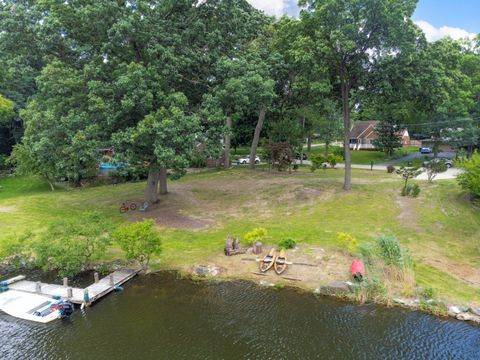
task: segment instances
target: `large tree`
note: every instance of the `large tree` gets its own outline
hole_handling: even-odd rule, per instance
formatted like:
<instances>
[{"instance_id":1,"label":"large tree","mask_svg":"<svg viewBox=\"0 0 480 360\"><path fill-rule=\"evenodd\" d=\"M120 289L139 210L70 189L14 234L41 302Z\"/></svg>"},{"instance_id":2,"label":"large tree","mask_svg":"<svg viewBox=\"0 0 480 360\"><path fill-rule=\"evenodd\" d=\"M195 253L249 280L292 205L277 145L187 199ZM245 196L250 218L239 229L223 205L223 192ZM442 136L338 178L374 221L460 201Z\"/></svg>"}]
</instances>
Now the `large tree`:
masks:
<instances>
[{"instance_id":1,"label":"large tree","mask_svg":"<svg viewBox=\"0 0 480 360\"><path fill-rule=\"evenodd\" d=\"M319 58L327 64L331 72L332 80L337 89L342 105L344 124L345 177L344 188L349 191L351 187L351 161L350 148L351 110L356 104L352 99L365 85L369 76L373 72L378 60L384 55L402 51L402 42L411 40L415 28L411 19L418 0L303 0L299 4L308 6L301 16L302 21L306 24L305 28L314 43L315 51L319 53Z\"/></svg>"},{"instance_id":2,"label":"large tree","mask_svg":"<svg viewBox=\"0 0 480 360\"><path fill-rule=\"evenodd\" d=\"M162 102L162 106L154 112L148 115L134 126L115 134L115 142L119 151L131 162L140 162L148 165L149 173L144 198L150 205L158 202L158 194L167 194L167 170L171 168L174 176L181 176L188 166L200 128L198 117L186 114L188 102L183 94L178 93L167 96Z\"/></svg>"}]
</instances>

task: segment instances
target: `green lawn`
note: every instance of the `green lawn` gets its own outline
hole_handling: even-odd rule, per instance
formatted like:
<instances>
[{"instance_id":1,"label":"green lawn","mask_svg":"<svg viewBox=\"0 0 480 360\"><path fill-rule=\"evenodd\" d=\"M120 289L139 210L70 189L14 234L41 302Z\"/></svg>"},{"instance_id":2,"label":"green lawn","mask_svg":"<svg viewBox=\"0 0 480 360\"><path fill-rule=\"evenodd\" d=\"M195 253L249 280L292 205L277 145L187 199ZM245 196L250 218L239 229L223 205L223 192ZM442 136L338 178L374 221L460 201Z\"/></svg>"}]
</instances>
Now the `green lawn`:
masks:
<instances>
[{"instance_id":1,"label":"green lawn","mask_svg":"<svg viewBox=\"0 0 480 360\"><path fill-rule=\"evenodd\" d=\"M370 165L372 161L376 164L383 163L387 161L397 159L410 154L418 152L418 147L405 147L407 148L398 149L395 153L393 157L386 157L384 152L378 151L351 151L352 161L353 164L366 165ZM313 146L311 151L306 151L309 158L318 154L324 154L325 150L325 146L318 146L314 147Z\"/></svg>"},{"instance_id":2,"label":"green lawn","mask_svg":"<svg viewBox=\"0 0 480 360\"><path fill-rule=\"evenodd\" d=\"M432 287L447 298L480 303L480 287L463 280L480 267L480 212L470 205L454 181L440 181L432 185L422 182L422 193L418 199L409 199L403 206L398 202L407 201L398 196L402 180L380 171L353 170L353 190L346 194L342 189L343 171L336 169L311 173L305 168L296 173L270 173L266 171L251 172L246 169L236 168L228 171L212 170L201 173L188 175L180 180L170 183L171 192L150 215L160 219L171 213L184 217L195 219L208 225L206 229L197 230L160 228L164 244L161 266L165 268L198 263L207 257L219 253L223 247L226 234L242 236L255 227L265 227L269 233L269 242L291 237L301 244L310 244L334 249L338 247L336 232L350 232L362 243L373 243L375 236L382 233L393 233L411 253L417 263L416 271L419 285ZM121 215L118 210L121 203L126 200L141 201L144 183L135 183L79 189L61 188L54 192L50 191L48 185L37 179L15 178L2 178L0 182L0 242L3 237L20 234L27 230L40 231L50 223L61 218L75 218L85 210L94 209L102 212L116 223L140 219L140 213ZM112 251L110 257L118 256L118 252Z\"/></svg>"}]
</instances>

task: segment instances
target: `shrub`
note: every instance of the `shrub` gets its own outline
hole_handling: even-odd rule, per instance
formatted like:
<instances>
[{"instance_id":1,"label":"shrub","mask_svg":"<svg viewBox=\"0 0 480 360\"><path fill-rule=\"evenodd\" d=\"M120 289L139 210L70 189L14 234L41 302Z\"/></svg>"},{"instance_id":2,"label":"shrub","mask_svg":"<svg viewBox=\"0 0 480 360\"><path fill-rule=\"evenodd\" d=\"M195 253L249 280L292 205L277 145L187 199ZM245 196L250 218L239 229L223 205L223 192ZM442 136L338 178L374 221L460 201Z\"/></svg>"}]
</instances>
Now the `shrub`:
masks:
<instances>
[{"instance_id":1,"label":"shrub","mask_svg":"<svg viewBox=\"0 0 480 360\"><path fill-rule=\"evenodd\" d=\"M285 249L291 249L295 248L296 244L296 241L292 239L284 239L279 242L279 247Z\"/></svg>"},{"instance_id":2,"label":"shrub","mask_svg":"<svg viewBox=\"0 0 480 360\"><path fill-rule=\"evenodd\" d=\"M403 266L403 261L402 252L400 246L397 241L394 235L381 234L377 240L379 250L379 254L386 264L389 265Z\"/></svg>"},{"instance_id":3,"label":"shrub","mask_svg":"<svg viewBox=\"0 0 480 360\"><path fill-rule=\"evenodd\" d=\"M205 168L207 165L207 161L203 152L197 151L192 155L192 157L190 160L190 167L193 168Z\"/></svg>"},{"instance_id":4,"label":"shrub","mask_svg":"<svg viewBox=\"0 0 480 360\"><path fill-rule=\"evenodd\" d=\"M413 184L415 185L407 185L407 186L402 188L401 195L402 196L410 196L415 198L418 197L421 191L421 190L418 184Z\"/></svg>"},{"instance_id":5,"label":"shrub","mask_svg":"<svg viewBox=\"0 0 480 360\"><path fill-rule=\"evenodd\" d=\"M31 245L31 240L33 236L32 232L27 232L20 237L10 236L5 238L0 241L0 260L2 263L10 265L16 267L21 267L26 266L31 263L33 255Z\"/></svg>"},{"instance_id":6,"label":"shrub","mask_svg":"<svg viewBox=\"0 0 480 360\"><path fill-rule=\"evenodd\" d=\"M141 265L143 269L147 269L152 255L159 255L162 250L162 245L160 237L154 227L155 222L151 218L140 222L124 225L115 230L112 236L114 240L118 243L120 247L125 253L126 258L129 259L138 261Z\"/></svg>"},{"instance_id":7,"label":"shrub","mask_svg":"<svg viewBox=\"0 0 480 360\"><path fill-rule=\"evenodd\" d=\"M423 297L426 299L433 299L435 296L435 292L433 288L429 287L429 288L424 289L423 293Z\"/></svg>"},{"instance_id":8,"label":"shrub","mask_svg":"<svg viewBox=\"0 0 480 360\"><path fill-rule=\"evenodd\" d=\"M418 197L421 191L421 190L418 184L414 184L411 188L411 196L416 198L417 197Z\"/></svg>"},{"instance_id":9,"label":"shrub","mask_svg":"<svg viewBox=\"0 0 480 360\"><path fill-rule=\"evenodd\" d=\"M341 159L343 162L344 158L344 152L343 147L336 146L332 146L334 147L331 147L331 153L335 155Z\"/></svg>"},{"instance_id":10,"label":"shrub","mask_svg":"<svg viewBox=\"0 0 480 360\"><path fill-rule=\"evenodd\" d=\"M107 247L110 243L110 238L108 232L108 223L96 212L85 212L75 221L62 221L49 226L46 232L42 233L37 240L33 244L33 249L35 256L34 264L46 271L51 270L57 270L60 276L73 276L83 271L91 268L92 262L100 259L105 255Z\"/></svg>"},{"instance_id":11,"label":"shrub","mask_svg":"<svg viewBox=\"0 0 480 360\"><path fill-rule=\"evenodd\" d=\"M340 163L343 159L343 158L337 155L333 154L329 154L326 158L326 162L330 165L331 168L335 168L335 167L339 161Z\"/></svg>"},{"instance_id":12,"label":"shrub","mask_svg":"<svg viewBox=\"0 0 480 360\"><path fill-rule=\"evenodd\" d=\"M146 179L148 176L148 168L143 165L133 165L123 168L119 168L110 174L112 178L122 181L137 181Z\"/></svg>"},{"instance_id":13,"label":"shrub","mask_svg":"<svg viewBox=\"0 0 480 360\"><path fill-rule=\"evenodd\" d=\"M388 165L387 168L387 173L394 173L396 169L393 165Z\"/></svg>"},{"instance_id":14,"label":"shrub","mask_svg":"<svg viewBox=\"0 0 480 360\"><path fill-rule=\"evenodd\" d=\"M431 161L429 161L426 165L427 177L429 182L432 182L435 177L440 173L445 172L449 169L448 168L445 161L441 160L437 161L435 159Z\"/></svg>"},{"instance_id":15,"label":"shrub","mask_svg":"<svg viewBox=\"0 0 480 360\"><path fill-rule=\"evenodd\" d=\"M455 165L464 170L461 174L458 175L457 180L460 185L464 190L468 191L476 197L476 198L480 198L480 154L476 151L469 160L465 159L461 159L455 162Z\"/></svg>"},{"instance_id":16,"label":"shrub","mask_svg":"<svg viewBox=\"0 0 480 360\"><path fill-rule=\"evenodd\" d=\"M312 171L314 171L323 167L324 163L327 163L327 158L325 155L321 154L317 154L311 158L312 164Z\"/></svg>"},{"instance_id":17,"label":"shrub","mask_svg":"<svg viewBox=\"0 0 480 360\"><path fill-rule=\"evenodd\" d=\"M354 254L357 252L358 248L358 241L351 235L347 233L339 232L341 233L337 233L337 240L342 247L347 250L349 254Z\"/></svg>"},{"instance_id":18,"label":"shrub","mask_svg":"<svg viewBox=\"0 0 480 360\"><path fill-rule=\"evenodd\" d=\"M396 173L401 176L404 180L404 188L406 189L408 185L408 180L415 178L423 172L423 170L416 168L411 168L403 167L403 165L400 169L396 170Z\"/></svg>"},{"instance_id":19,"label":"shrub","mask_svg":"<svg viewBox=\"0 0 480 360\"><path fill-rule=\"evenodd\" d=\"M245 234L244 238L250 245L257 241L261 241L260 242L264 241L268 233L266 229L262 228L256 228L251 231Z\"/></svg>"},{"instance_id":20,"label":"shrub","mask_svg":"<svg viewBox=\"0 0 480 360\"><path fill-rule=\"evenodd\" d=\"M362 244L358 246L358 250L362 258L366 264L373 264L375 261L376 256L377 258L377 249L371 244Z\"/></svg>"}]
</instances>

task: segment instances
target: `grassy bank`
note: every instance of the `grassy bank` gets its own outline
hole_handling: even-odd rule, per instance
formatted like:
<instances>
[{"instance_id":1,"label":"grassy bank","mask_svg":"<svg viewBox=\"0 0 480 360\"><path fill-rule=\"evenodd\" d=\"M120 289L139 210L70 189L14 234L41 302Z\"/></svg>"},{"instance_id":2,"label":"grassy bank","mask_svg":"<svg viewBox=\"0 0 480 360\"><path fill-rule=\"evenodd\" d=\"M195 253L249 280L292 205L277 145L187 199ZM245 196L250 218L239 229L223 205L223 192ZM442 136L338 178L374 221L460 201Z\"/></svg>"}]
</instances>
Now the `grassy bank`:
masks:
<instances>
[{"instance_id":1,"label":"grassy bank","mask_svg":"<svg viewBox=\"0 0 480 360\"><path fill-rule=\"evenodd\" d=\"M233 265L222 254L226 234L241 236L256 227L266 228L269 233L266 243L276 244L280 239L293 238L300 245L301 251L290 256L315 258L316 251L325 251L319 269L348 279L349 258L340 256L342 250L336 234L340 232L349 232L362 244L374 244L375 237L382 233L393 233L415 260L415 273L418 284L425 288L432 288L438 296L452 302L480 303L480 279L478 273L480 262L480 212L471 206L454 181L440 181L433 184L421 183L422 193L418 199L400 197L401 180L384 172L353 170L353 190L346 194L342 189L343 170L318 171L312 174L307 170L296 173L270 173L265 171L251 172L246 169L236 168L228 171L211 170L206 172L188 175L181 180L170 183L170 193L147 215L156 219L164 244L164 250L159 262L153 262L156 268L189 269L193 264L220 263L227 268ZM0 239L10 235L18 235L27 230L41 231L49 224L61 218L77 218L84 210L93 209L100 211L117 223L140 220L145 214L137 212L120 215L119 208L123 201L141 201L144 183L134 183L78 189L63 187L52 193L48 186L38 179L0 178ZM242 262L237 258L235 263L240 272L231 276L246 276L256 268L252 263ZM110 250L109 259L122 256L118 249ZM319 282L330 280L328 276L320 277Z\"/></svg>"}]
</instances>

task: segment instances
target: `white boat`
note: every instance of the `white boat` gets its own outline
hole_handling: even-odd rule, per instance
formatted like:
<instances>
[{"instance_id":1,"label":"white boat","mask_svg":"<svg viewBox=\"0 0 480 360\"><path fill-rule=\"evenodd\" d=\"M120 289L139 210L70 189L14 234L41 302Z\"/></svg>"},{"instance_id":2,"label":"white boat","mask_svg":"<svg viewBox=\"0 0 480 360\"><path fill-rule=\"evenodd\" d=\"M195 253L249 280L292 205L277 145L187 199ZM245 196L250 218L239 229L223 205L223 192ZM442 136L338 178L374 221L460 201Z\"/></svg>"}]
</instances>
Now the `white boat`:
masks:
<instances>
[{"instance_id":1,"label":"white boat","mask_svg":"<svg viewBox=\"0 0 480 360\"><path fill-rule=\"evenodd\" d=\"M13 290L8 290L0 293L0 309L9 315L22 319L42 323L47 323L56 320L65 316L73 311L73 305L69 303L54 299L47 296L34 294Z\"/></svg>"}]
</instances>

